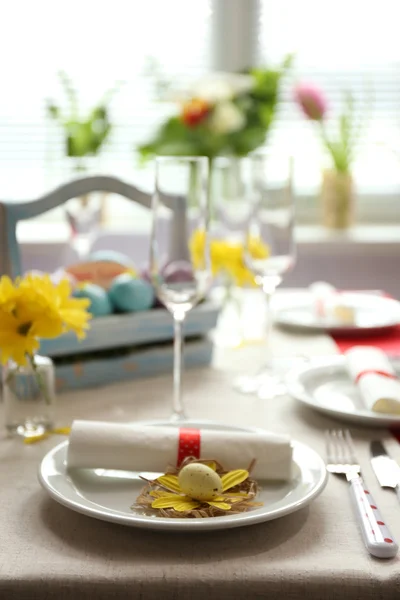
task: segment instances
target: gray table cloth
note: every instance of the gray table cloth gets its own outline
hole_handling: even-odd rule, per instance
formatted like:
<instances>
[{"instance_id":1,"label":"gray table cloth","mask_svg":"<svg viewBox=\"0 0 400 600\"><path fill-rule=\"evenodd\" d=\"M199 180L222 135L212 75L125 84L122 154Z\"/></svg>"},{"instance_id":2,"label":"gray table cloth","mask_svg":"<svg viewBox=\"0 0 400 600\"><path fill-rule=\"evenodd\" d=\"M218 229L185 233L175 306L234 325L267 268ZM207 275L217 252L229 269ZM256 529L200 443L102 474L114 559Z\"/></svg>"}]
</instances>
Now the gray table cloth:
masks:
<instances>
[{"instance_id":1,"label":"gray table cloth","mask_svg":"<svg viewBox=\"0 0 400 600\"><path fill-rule=\"evenodd\" d=\"M345 481L331 477L325 490L310 506L281 519L250 527L197 534L159 533L120 526L86 517L61 506L51 499L38 483L37 472L40 460L61 439L55 436L35 445L23 445L19 439L8 439L3 432L0 439L0 600L107 600L111 599L200 600L236 600L274 598L321 600L387 600L400 598L400 558L381 560L372 558L364 548L351 508ZM339 425L335 421L301 406L288 396L266 401L236 393L231 387L233 376L240 372L250 372L263 362L263 347L252 345L239 350L216 349L212 368L187 371L184 383L188 414L195 419L212 419L235 425L257 426L280 432L289 432L293 438L308 444L323 456L324 452L323 430ZM59 397L58 423L66 426L74 418L122 421L168 418L170 414L172 376L118 384L103 388L64 394ZM366 480L396 538L400 541L400 506L393 492L380 490L369 465L367 441L380 436L394 456L400 456L400 447L387 431L350 427ZM325 335L301 335L273 331L273 346L276 354L303 354L310 356L337 353L335 343Z\"/></svg>"}]
</instances>

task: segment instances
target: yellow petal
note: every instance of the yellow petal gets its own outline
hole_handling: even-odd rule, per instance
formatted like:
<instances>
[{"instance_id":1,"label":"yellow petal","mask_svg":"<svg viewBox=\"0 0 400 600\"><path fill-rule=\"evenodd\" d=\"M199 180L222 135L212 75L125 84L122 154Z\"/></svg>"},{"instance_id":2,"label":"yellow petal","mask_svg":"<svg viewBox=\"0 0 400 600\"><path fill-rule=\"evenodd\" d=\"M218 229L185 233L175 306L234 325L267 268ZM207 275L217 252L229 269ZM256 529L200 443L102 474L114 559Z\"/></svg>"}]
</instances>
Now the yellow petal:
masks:
<instances>
[{"instance_id":1,"label":"yellow petal","mask_svg":"<svg viewBox=\"0 0 400 600\"><path fill-rule=\"evenodd\" d=\"M178 477L175 475L170 474L166 474L159 477L157 480L160 484L169 489L176 492L181 493L181 490L178 481Z\"/></svg>"},{"instance_id":2,"label":"yellow petal","mask_svg":"<svg viewBox=\"0 0 400 600\"><path fill-rule=\"evenodd\" d=\"M157 496L161 498L174 499L178 498L182 499L183 498L187 498L187 496L181 495L171 492L167 492L160 490L155 490L155 491L151 493L157 494Z\"/></svg>"},{"instance_id":3,"label":"yellow petal","mask_svg":"<svg viewBox=\"0 0 400 600\"><path fill-rule=\"evenodd\" d=\"M216 471L217 467L216 463L213 461L208 461L210 462L205 462L204 464L213 470Z\"/></svg>"},{"instance_id":4,"label":"yellow petal","mask_svg":"<svg viewBox=\"0 0 400 600\"><path fill-rule=\"evenodd\" d=\"M231 509L231 505L224 502L212 501L207 501L207 505L208 504L211 506L218 508L222 510L229 510Z\"/></svg>"},{"instance_id":5,"label":"yellow petal","mask_svg":"<svg viewBox=\"0 0 400 600\"><path fill-rule=\"evenodd\" d=\"M24 444L33 444L37 442L41 441L48 438L50 434L48 433L42 433L44 434L40 434L24 438Z\"/></svg>"},{"instance_id":6,"label":"yellow petal","mask_svg":"<svg viewBox=\"0 0 400 600\"><path fill-rule=\"evenodd\" d=\"M193 509L199 507L200 503L195 501L188 497L175 495L170 494L174 497L165 497L165 496L158 498L152 502L152 508L173 508L180 512Z\"/></svg>"},{"instance_id":7,"label":"yellow petal","mask_svg":"<svg viewBox=\"0 0 400 600\"><path fill-rule=\"evenodd\" d=\"M71 428L69 427L62 427L60 428L56 428L51 431L51 433L63 435L69 435L71 430Z\"/></svg>"},{"instance_id":8,"label":"yellow petal","mask_svg":"<svg viewBox=\"0 0 400 600\"><path fill-rule=\"evenodd\" d=\"M176 503L173 507L176 511L181 512L182 512L195 509L199 507L200 503L196 501L192 500L188 501L184 501L180 503Z\"/></svg>"},{"instance_id":9,"label":"yellow petal","mask_svg":"<svg viewBox=\"0 0 400 600\"><path fill-rule=\"evenodd\" d=\"M241 483L247 479L249 475L248 471L244 470L234 470L227 473L221 477L223 486L223 492Z\"/></svg>"},{"instance_id":10,"label":"yellow petal","mask_svg":"<svg viewBox=\"0 0 400 600\"><path fill-rule=\"evenodd\" d=\"M162 491L151 490L153 491L149 492L149 495L155 498L158 498L163 496L164 494L164 492Z\"/></svg>"}]
</instances>

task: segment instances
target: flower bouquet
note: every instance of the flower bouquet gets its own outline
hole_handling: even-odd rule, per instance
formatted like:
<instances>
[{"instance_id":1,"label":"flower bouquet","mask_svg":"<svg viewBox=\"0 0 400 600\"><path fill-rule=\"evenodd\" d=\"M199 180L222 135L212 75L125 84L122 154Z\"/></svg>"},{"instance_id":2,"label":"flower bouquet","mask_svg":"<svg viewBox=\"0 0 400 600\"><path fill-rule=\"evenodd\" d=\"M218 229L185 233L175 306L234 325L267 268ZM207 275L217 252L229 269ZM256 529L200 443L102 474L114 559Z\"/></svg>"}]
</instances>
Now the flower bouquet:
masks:
<instances>
[{"instance_id":1,"label":"flower bouquet","mask_svg":"<svg viewBox=\"0 0 400 600\"><path fill-rule=\"evenodd\" d=\"M0 278L0 360L2 365L3 393L6 416L6 428L12 433L17 433L25 436L41 434L52 427L54 402L54 375L51 360L37 355L41 338L55 338L69 331L74 331L79 338L84 337L91 316L87 310L90 300L71 297L72 292L69 280L63 280L55 285L48 275L39 276L28 275L13 282L6 275Z\"/></svg>"},{"instance_id":2,"label":"flower bouquet","mask_svg":"<svg viewBox=\"0 0 400 600\"><path fill-rule=\"evenodd\" d=\"M179 156L194 155L208 156L210 160L219 155L245 156L264 144L274 118L278 101L279 89L282 77L290 65L292 57L287 57L279 69L275 70L256 68L251 69L246 73L214 73L196 83L185 93L179 96L177 113L166 120L159 128L152 139L139 147L139 151L143 158L156 155L175 155Z\"/></svg>"}]
</instances>

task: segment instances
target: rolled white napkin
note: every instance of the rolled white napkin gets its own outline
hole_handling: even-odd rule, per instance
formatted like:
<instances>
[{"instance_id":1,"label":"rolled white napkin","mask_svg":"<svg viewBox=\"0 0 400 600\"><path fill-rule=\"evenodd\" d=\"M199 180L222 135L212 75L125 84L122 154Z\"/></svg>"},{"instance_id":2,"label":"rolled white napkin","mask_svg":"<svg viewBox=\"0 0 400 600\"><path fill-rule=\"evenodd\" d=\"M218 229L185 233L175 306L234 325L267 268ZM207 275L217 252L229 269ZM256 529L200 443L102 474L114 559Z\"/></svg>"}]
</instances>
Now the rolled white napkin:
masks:
<instances>
[{"instance_id":1,"label":"rolled white napkin","mask_svg":"<svg viewBox=\"0 0 400 600\"><path fill-rule=\"evenodd\" d=\"M357 346L352 348L345 353L347 368L351 378L357 385L366 407L370 410L381 413L394 414L400 414L400 380L396 377L396 373L383 351L374 347Z\"/></svg>"},{"instance_id":2,"label":"rolled white napkin","mask_svg":"<svg viewBox=\"0 0 400 600\"><path fill-rule=\"evenodd\" d=\"M354 307L350 305L343 294L337 291L335 287L325 282L315 282L309 286L309 290L312 296L313 311L317 318L327 319L339 322L343 324L354 324L355 320L355 311Z\"/></svg>"},{"instance_id":3,"label":"rolled white napkin","mask_svg":"<svg viewBox=\"0 0 400 600\"><path fill-rule=\"evenodd\" d=\"M292 456L292 449L289 436L266 432L244 432L211 430L205 429L191 436L190 431L185 437L185 429L171 426L146 426L134 424L125 424L78 420L73 423L68 445L67 464L68 469L83 468L99 468L140 472L164 472L169 465L176 466L178 461L178 451L185 451L186 438L194 440L200 435L200 458L216 459L227 469L247 469L252 460L257 460L252 474L260 479L287 480L291 478Z\"/></svg>"}]
</instances>

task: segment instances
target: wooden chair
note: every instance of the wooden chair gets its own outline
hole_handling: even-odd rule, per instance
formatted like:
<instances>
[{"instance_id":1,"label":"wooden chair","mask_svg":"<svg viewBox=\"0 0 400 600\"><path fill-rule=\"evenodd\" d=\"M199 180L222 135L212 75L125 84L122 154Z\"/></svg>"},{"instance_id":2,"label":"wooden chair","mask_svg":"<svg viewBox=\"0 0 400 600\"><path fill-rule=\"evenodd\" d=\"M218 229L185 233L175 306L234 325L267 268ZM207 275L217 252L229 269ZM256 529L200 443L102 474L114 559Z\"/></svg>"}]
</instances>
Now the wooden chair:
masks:
<instances>
[{"instance_id":1,"label":"wooden chair","mask_svg":"<svg viewBox=\"0 0 400 600\"><path fill-rule=\"evenodd\" d=\"M0 201L0 274L7 274L14 278L22 273L20 250L17 242L16 231L18 222L36 217L64 204L69 200L95 192L106 192L120 195L149 209L151 208L151 195L140 190L134 186L116 178L107 176L94 176L80 179L70 182L39 198L33 200L18 202ZM185 203L183 198L175 196L170 196L162 199L175 213L176 218L171 221L172 229L169 236L170 243L174 245L175 251L178 252L178 246L181 242L181 224L185 209ZM174 253L173 248L170 253Z\"/></svg>"}]
</instances>

